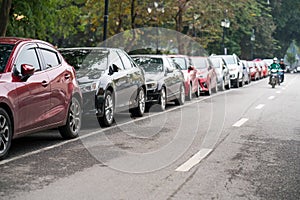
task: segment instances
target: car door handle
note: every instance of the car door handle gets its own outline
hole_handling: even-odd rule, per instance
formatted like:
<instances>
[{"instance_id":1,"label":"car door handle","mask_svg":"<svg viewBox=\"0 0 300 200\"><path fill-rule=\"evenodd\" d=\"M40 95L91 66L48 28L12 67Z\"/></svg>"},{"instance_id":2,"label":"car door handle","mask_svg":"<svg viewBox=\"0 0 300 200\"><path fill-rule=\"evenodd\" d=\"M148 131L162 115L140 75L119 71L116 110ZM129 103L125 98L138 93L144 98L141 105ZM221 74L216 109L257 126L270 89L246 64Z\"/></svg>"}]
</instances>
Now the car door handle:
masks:
<instances>
[{"instance_id":1,"label":"car door handle","mask_svg":"<svg viewBox=\"0 0 300 200\"><path fill-rule=\"evenodd\" d=\"M47 87L49 83L45 80L42 81L42 86L45 87Z\"/></svg>"},{"instance_id":2,"label":"car door handle","mask_svg":"<svg viewBox=\"0 0 300 200\"><path fill-rule=\"evenodd\" d=\"M65 79L69 79L70 78L70 74L65 74Z\"/></svg>"}]
</instances>

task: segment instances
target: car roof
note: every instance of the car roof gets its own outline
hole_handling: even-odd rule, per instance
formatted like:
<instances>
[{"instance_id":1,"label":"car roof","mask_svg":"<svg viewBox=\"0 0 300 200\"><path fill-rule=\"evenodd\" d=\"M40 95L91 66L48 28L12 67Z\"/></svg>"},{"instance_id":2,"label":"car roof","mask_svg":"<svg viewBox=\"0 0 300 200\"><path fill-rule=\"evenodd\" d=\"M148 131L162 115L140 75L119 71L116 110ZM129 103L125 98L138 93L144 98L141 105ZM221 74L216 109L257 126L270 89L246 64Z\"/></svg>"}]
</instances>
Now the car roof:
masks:
<instances>
[{"instance_id":1,"label":"car roof","mask_svg":"<svg viewBox=\"0 0 300 200\"><path fill-rule=\"evenodd\" d=\"M12 44L16 44L24 41L39 41L34 39L29 38L13 37L0 37L0 43Z\"/></svg>"},{"instance_id":2,"label":"car roof","mask_svg":"<svg viewBox=\"0 0 300 200\"><path fill-rule=\"evenodd\" d=\"M135 55L129 55L132 57L147 57L160 58L167 57L167 55L163 55L149 54L137 54Z\"/></svg>"},{"instance_id":3,"label":"car roof","mask_svg":"<svg viewBox=\"0 0 300 200\"><path fill-rule=\"evenodd\" d=\"M67 50L109 50L113 49L118 50L116 49L121 50L123 50L118 48L104 47L69 47L67 48L61 48L57 49L60 51Z\"/></svg>"}]
</instances>

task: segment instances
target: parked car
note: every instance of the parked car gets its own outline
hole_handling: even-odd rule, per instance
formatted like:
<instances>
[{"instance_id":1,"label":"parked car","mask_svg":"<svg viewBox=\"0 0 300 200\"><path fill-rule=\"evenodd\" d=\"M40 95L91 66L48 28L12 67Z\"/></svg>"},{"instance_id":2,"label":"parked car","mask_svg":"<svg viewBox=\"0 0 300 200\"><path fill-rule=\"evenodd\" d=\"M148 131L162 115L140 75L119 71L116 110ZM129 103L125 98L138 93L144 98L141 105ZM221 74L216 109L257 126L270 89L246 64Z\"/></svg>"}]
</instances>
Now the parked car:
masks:
<instances>
[{"instance_id":1,"label":"parked car","mask_svg":"<svg viewBox=\"0 0 300 200\"><path fill-rule=\"evenodd\" d=\"M188 56L184 55L167 55L176 63L177 63L183 73L185 82L184 81L185 89L185 95L187 100L191 100L192 98L192 93L193 93L191 80L190 79L189 70L188 70L191 65L191 62Z\"/></svg>"},{"instance_id":2,"label":"parked car","mask_svg":"<svg viewBox=\"0 0 300 200\"><path fill-rule=\"evenodd\" d=\"M215 69L212 63L208 58L208 57L195 56L191 56L190 58L193 66L195 67L196 79L199 84L198 85L198 89L200 91L196 93L197 96L199 93L204 93L207 95L211 95L213 91L214 92L217 93L218 89L217 80L217 74Z\"/></svg>"},{"instance_id":3,"label":"parked car","mask_svg":"<svg viewBox=\"0 0 300 200\"><path fill-rule=\"evenodd\" d=\"M133 59L138 65L144 69L145 73L147 89L147 107L149 107L153 104L156 103L160 105L160 110L165 110L167 102L174 101L178 105L182 105L185 101L185 97L184 76L181 70L178 65L171 60L168 56L162 55L130 55Z\"/></svg>"},{"instance_id":4,"label":"parked car","mask_svg":"<svg viewBox=\"0 0 300 200\"><path fill-rule=\"evenodd\" d=\"M249 62L245 60L241 60L242 65L243 65L244 81L245 84L249 84L251 81L251 75L250 71Z\"/></svg>"},{"instance_id":5,"label":"parked car","mask_svg":"<svg viewBox=\"0 0 300 200\"><path fill-rule=\"evenodd\" d=\"M229 70L224 59L220 57L216 57L210 56L209 59L212 63L215 68L217 75L218 84L221 91L224 91L225 89L229 89L231 88L230 77Z\"/></svg>"},{"instance_id":6,"label":"parked car","mask_svg":"<svg viewBox=\"0 0 300 200\"><path fill-rule=\"evenodd\" d=\"M12 139L31 133L47 129L57 128L63 138L74 138L78 136L81 125L81 112L82 96L75 77L75 70L66 62L58 51L50 44L41 40L7 37L0 37L0 160L7 155L10 148Z\"/></svg>"},{"instance_id":7,"label":"parked car","mask_svg":"<svg viewBox=\"0 0 300 200\"><path fill-rule=\"evenodd\" d=\"M268 73L268 67L267 63L260 59L255 59L252 61L256 62L257 65L260 73L260 78L264 78L267 77Z\"/></svg>"},{"instance_id":8,"label":"parked car","mask_svg":"<svg viewBox=\"0 0 300 200\"><path fill-rule=\"evenodd\" d=\"M144 73L142 69L138 67L128 55L127 53L120 49L114 48L83 47L79 48L68 48L60 49L60 51L68 63L74 66L76 70L76 74L83 96L83 112L84 116L96 116L101 127L111 126L114 120L115 113L128 110L135 116L143 116L145 109L146 87Z\"/></svg>"},{"instance_id":9,"label":"parked car","mask_svg":"<svg viewBox=\"0 0 300 200\"><path fill-rule=\"evenodd\" d=\"M257 66L255 62L253 61L247 61L248 63L250 74L251 80L254 81L259 79L260 78L259 73L258 67Z\"/></svg>"},{"instance_id":10,"label":"parked car","mask_svg":"<svg viewBox=\"0 0 300 200\"><path fill-rule=\"evenodd\" d=\"M225 61L229 70L231 82L231 86L237 87L235 88L241 87L244 85L243 68L243 67L239 58L236 54L231 54L233 55L212 55L218 57L222 57Z\"/></svg>"}]
</instances>

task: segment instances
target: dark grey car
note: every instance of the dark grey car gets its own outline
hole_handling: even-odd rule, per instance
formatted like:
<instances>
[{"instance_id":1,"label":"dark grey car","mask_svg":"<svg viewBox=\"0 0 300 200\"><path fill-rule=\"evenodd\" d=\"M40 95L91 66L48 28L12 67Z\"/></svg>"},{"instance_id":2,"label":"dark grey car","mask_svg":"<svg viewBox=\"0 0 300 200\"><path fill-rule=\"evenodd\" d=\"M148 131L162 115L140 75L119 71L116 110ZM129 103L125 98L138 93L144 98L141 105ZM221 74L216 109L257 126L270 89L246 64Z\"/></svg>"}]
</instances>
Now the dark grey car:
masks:
<instances>
[{"instance_id":1,"label":"dark grey car","mask_svg":"<svg viewBox=\"0 0 300 200\"><path fill-rule=\"evenodd\" d=\"M109 126L114 122L114 113L128 110L135 116L143 116L145 109L146 87L145 82L144 71L134 63L127 53L120 49L112 48L105 48L85 47L83 48L71 48L59 49L66 61L76 69L76 76L80 86L83 96L83 115L96 115L101 126Z\"/></svg>"},{"instance_id":2,"label":"dark grey car","mask_svg":"<svg viewBox=\"0 0 300 200\"><path fill-rule=\"evenodd\" d=\"M147 87L147 101L149 106L154 103L158 103L160 106L160 110L165 110L167 102L174 101L178 105L184 104L185 100L185 96L184 77L182 72L180 68L177 64L172 61L172 59L167 56L163 55L132 55L133 60L145 70L146 83Z\"/></svg>"}]
</instances>

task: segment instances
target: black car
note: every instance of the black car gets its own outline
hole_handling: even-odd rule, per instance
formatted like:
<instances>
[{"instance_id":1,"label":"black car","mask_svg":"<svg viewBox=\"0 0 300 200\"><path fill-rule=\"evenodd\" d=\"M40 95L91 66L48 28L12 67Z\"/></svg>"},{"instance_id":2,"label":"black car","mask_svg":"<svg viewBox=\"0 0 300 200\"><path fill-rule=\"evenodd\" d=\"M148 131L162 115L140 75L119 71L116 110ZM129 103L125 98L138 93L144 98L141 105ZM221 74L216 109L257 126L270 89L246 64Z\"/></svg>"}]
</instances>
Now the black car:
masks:
<instances>
[{"instance_id":1,"label":"black car","mask_svg":"<svg viewBox=\"0 0 300 200\"><path fill-rule=\"evenodd\" d=\"M144 69L145 73L147 89L147 106L157 102L160 106L160 110L165 110L166 104L170 101L174 101L178 105L184 104L185 100L185 96L184 77L178 65L172 61L172 59L167 56L163 55L132 55L133 60L141 67Z\"/></svg>"},{"instance_id":2,"label":"black car","mask_svg":"<svg viewBox=\"0 0 300 200\"><path fill-rule=\"evenodd\" d=\"M80 86L83 96L83 116L96 115L101 126L109 126L114 122L114 113L128 110L135 116L143 116L145 109L146 87L145 82L144 71L134 63L127 53L120 49L112 48L82 47L84 48L69 48L59 49L65 60L75 68L76 72L76 76Z\"/></svg>"}]
</instances>

